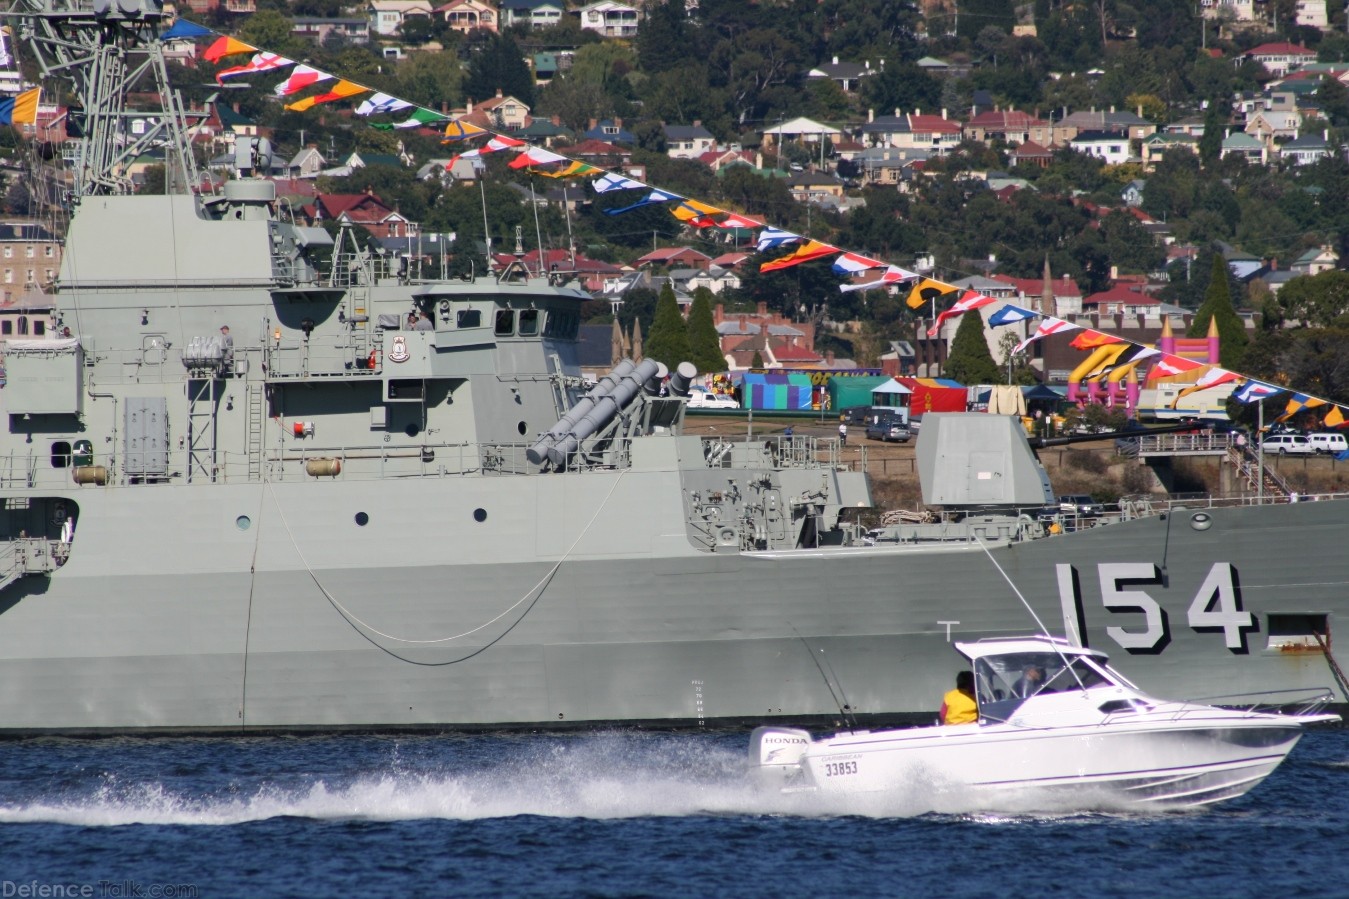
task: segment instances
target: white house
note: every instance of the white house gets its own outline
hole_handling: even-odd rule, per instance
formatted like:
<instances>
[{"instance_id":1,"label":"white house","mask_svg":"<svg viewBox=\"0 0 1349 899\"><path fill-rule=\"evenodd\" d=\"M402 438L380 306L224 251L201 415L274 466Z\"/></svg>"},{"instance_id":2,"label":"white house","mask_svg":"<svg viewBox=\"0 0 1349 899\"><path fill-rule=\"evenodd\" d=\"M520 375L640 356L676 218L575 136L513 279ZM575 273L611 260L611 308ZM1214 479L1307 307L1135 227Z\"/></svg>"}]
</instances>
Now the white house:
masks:
<instances>
[{"instance_id":1,"label":"white house","mask_svg":"<svg viewBox=\"0 0 1349 899\"><path fill-rule=\"evenodd\" d=\"M368 8L371 31L379 35L390 36L397 34L405 19L415 16L432 17L432 6L423 0L372 0Z\"/></svg>"},{"instance_id":2,"label":"white house","mask_svg":"<svg viewBox=\"0 0 1349 899\"><path fill-rule=\"evenodd\" d=\"M1130 145L1127 136L1121 132L1095 131L1082 131L1068 143L1073 150L1097 157L1108 164L1121 164L1128 161L1130 154Z\"/></svg>"},{"instance_id":3,"label":"white house","mask_svg":"<svg viewBox=\"0 0 1349 899\"><path fill-rule=\"evenodd\" d=\"M611 0L600 0L583 7L577 11L582 29L594 31L606 37L633 38L637 35L640 18L640 12L631 6Z\"/></svg>"}]
</instances>

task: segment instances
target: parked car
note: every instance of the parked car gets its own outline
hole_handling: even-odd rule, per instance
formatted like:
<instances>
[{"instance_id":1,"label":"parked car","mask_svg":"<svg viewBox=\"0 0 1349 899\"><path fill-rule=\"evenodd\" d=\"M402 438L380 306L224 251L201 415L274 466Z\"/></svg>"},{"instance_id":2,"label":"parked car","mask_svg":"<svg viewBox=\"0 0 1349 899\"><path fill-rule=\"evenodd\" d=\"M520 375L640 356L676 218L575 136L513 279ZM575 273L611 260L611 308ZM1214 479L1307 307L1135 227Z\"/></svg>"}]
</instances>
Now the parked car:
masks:
<instances>
[{"instance_id":1,"label":"parked car","mask_svg":"<svg viewBox=\"0 0 1349 899\"><path fill-rule=\"evenodd\" d=\"M1336 454L1349 450L1349 441L1341 432L1320 432L1309 435L1308 439L1314 452L1319 454L1323 453Z\"/></svg>"},{"instance_id":2,"label":"parked car","mask_svg":"<svg viewBox=\"0 0 1349 899\"><path fill-rule=\"evenodd\" d=\"M868 421L871 409L869 405L846 407L840 412L840 419L849 425L862 424Z\"/></svg>"},{"instance_id":3,"label":"parked car","mask_svg":"<svg viewBox=\"0 0 1349 899\"><path fill-rule=\"evenodd\" d=\"M694 390L689 393L688 402L688 408L721 409L739 409L740 405L732 396L725 394L718 394L703 390Z\"/></svg>"},{"instance_id":4,"label":"parked car","mask_svg":"<svg viewBox=\"0 0 1349 899\"><path fill-rule=\"evenodd\" d=\"M1059 511L1066 515L1073 515L1081 517L1098 517L1103 513L1104 509L1103 505L1095 501L1092 496L1085 494L1059 495Z\"/></svg>"},{"instance_id":5,"label":"parked car","mask_svg":"<svg viewBox=\"0 0 1349 899\"><path fill-rule=\"evenodd\" d=\"M869 425L866 430L866 437L871 440L892 441L907 443L911 436L909 429L903 420L896 418L883 418L878 421Z\"/></svg>"},{"instance_id":6,"label":"parked car","mask_svg":"<svg viewBox=\"0 0 1349 899\"><path fill-rule=\"evenodd\" d=\"M1305 436L1300 434L1281 434L1268 437L1261 443L1261 448L1264 453L1291 454L1311 454L1315 452L1310 440Z\"/></svg>"}]
</instances>

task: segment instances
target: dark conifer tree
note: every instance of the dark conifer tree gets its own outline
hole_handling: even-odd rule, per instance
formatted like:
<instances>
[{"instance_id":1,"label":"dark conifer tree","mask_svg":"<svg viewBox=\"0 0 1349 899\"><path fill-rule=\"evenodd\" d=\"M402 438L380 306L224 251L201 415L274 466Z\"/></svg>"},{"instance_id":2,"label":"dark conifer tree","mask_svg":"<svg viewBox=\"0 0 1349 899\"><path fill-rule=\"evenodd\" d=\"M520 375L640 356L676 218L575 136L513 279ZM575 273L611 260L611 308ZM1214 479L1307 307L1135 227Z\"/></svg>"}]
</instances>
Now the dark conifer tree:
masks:
<instances>
[{"instance_id":1,"label":"dark conifer tree","mask_svg":"<svg viewBox=\"0 0 1349 899\"><path fill-rule=\"evenodd\" d=\"M710 290L705 287L700 287L695 292L688 320L688 330L691 353L690 359L701 373L714 373L724 371L726 366L713 316Z\"/></svg>"},{"instance_id":2,"label":"dark conifer tree","mask_svg":"<svg viewBox=\"0 0 1349 899\"><path fill-rule=\"evenodd\" d=\"M668 283L661 289L649 337L644 344L644 357L660 361L672 369L681 362L689 360L691 352L687 326L680 312L672 287Z\"/></svg>"},{"instance_id":3,"label":"dark conifer tree","mask_svg":"<svg viewBox=\"0 0 1349 899\"><path fill-rule=\"evenodd\" d=\"M1189 337L1205 337L1208 333L1210 321L1216 321L1220 346L1220 361L1222 366L1229 368L1239 368L1249 340L1244 324L1233 307L1229 269L1221 252L1214 253L1211 278L1202 304L1195 315L1188 333Z\"/></svg>"},{"instance_id":4,"label":"dark conifer tree","mask_svg":"<svg viewBox=\"0 0 1349 899\"><path fill-rule=\"evenodd\" d=\"M993 359L985 338L985 328L983 318L976 311L963 314L943 371L945 376L966 385L999 383L1000 369Z\"/></svg>"}]
</instances>

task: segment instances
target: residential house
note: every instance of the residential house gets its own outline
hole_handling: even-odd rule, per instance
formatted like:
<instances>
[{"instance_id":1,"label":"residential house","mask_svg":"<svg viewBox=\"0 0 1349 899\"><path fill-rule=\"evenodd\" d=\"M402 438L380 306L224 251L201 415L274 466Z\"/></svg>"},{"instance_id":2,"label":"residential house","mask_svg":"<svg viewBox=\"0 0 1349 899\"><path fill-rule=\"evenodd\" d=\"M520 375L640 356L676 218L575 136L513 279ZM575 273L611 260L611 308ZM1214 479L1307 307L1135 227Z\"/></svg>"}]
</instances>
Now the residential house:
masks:
<instances>
[{"instance_id":1,"label":"residential house","mask_svg":"<svg viewBox=\"0 0 1349 899\"><path fill-rule=\"evenodd\" d=\"M794 142L806 145L820 145L824 140L837 141L843 136L840 129L819 123L807 118L799 117L760 132L764 148L768 149L783 143Z\"/></svg>"},{"instance_id":2,"label":"residential house","mask_svg":"<svg viewBox=\"0 0 1349 899\"><path fill-rule=\"evenodd\" d=\"M793 198L799 202L812 203L817 204L830 198L839 199L843 196L843 184L836 176L827 173L807 171L793 174L786 182L789 191Z\"/></svg>"},{"instance_id":3,"label":"residential house","mask_svg":"<svg viewBox=\"0 0 1349 899\"><path fill-rule=\"evenodd\" d=\"M715 172L719 172L725 167L735 165L748 165L752 167L762 167L762 157L744 150L718 150L714 149L697 157L700 162L710 168Z\"/></svg>"},{"instance_id":4,"label":"residential house","mask_svg":"<svg viewBox=\"0 0 1349 899\"><path fill-rule=\"evenodd\" d=\"M995 109L974 114L962 127L963 138L990 144L996 140L1014 146L1032 142L1043 145L1050 141L1050 124L1024 111Z\"/></svg>"},{"instance_id":5,"label":"residential house","mask_svg":"<svg viewBox=\"0 0 1349 899\"><path fill-rule=\"evenodd\" d=\"M1243 283L1247 283L1267 272L1269 268L1263 260L1253 255L1240 250L1222 241L1216 241L1215 246L1222 254L1229 269L1236 278Z\"/></svg>"},{"instance_id":6,"label":"residential house","mask_svg":"<svg viewBox=\"0 0 1349 899\"><path fill-rule=\"evenodd\" d=\"M558 24L566 12L565 0L502 0L499 9L501 26L508 27L519 24L524 25L533 30L538 30L552 27Z\"/></svg>"},{"instance_id":7,"label":"residential house","mask_svg":"<svg viewBox=\"0 0 1349 899\"><path fill-rule=\"evenodd\" d=\"M1268 160L1268 149L1264 143L1243 131L1231 132L1229 131L1222 142L1221 157L1232 155L1240 156L1251 163L1265 164Z\"/></svg>"},{"instance_id":8,"label":"residential house","mask_svg":"<svg viewBox=\"0 0 1349 899\"><path fill-rule=\"evenodd\" d=\"M1247 23L1254 22L1256 17L1255 0L1201 0L1201 14L1203 18L1236 23Z\"/></svg>"},{"instance_id":9,"label":"residential house","mask_svg":"<svg viewBox=\"0 0 1349 899\"><path fill-rule=\"evenodd\" d=\"M1058 141L1070 141L1084 131L1105 132L1123 132L1128 140L1141 142L1157 131L1157 126L1142 117L1140 108L1137 113L1119 110L1111 107L1107 110L1096 110L1078 111L1071 113L1053 126L1054 139Z\"/></svg>"},{"instance_id":10,"label":"residential house","mask_svg":"<svg viewBox=\"0 0 1349 899\"><path fill-rule=\"evenodd\" d=\"M611 0L600 0L584 6L574 12L579 16L581 29L593 31L605 37L630 39L635 38L638 32L640 17L639 10L631 6Z\"/></svg>"},{"instance_id":11,"label":"residential house","mask_svg":"<svg viewBox=\"0 0 1349 899\"><path fill-rule=\"evenodd\" d=\"M582 136L587 139L632 145L636 145L636 139L630 130L626 129L621 118L600 120L590 119L589 128Z\"/></svg>"},{"instance_id":12,"label":"residential house","mask_svg":"<svg viewBox=\"0 0 1349 899\"><path fill-rule=\"evenodd\" d=\"M572 146L560 148L559 151L572 158L608 169L626 167L631 161L632 151L601 140L588 139Z\"/></svg>"},{"instance_id":13,"label":"residential house","mask_svg":"<svg viewBox=\"0 0 1349 899\"><path fill-rule=\"evenodd\" d=\"M288 177L295 179L304 178L315 178L326 167L327 162L318 149L316 144L309 144L295 155L286 166Z\"/></svg>"},{"instance_id":14,"label":"residential house","mask_svg":"<svg viewBox=\"0 0 1349 899\"><path fill-rule=\"evenodd\" d=\"M541 273L574 274L580 280L582 289L588 292L603 292L606 285L614 283L624 276L624 269L613 264L596 260L562 249L547 249L541 256L537 250L531 250L519 258L530 272ZM518 258L512 253L495 253L492 259L493 271L500 271Z\"/></svg>"},{"instance_id":15,"label":"residential house","mask_svg":"<svg viewBox=\"0 0 1349 899\"><path fill-rule=\"evenodd\" d=\"M499 88L495 96L475 103L470 101L468 115L477 115L485 117L486 126L493 130L518 130L523 128L529 123L531 107L513 96L504 95Z\"/></svg>"},{"instance_id":16,"label":"residential house","mask_svg":"<svg viewBox=\"0 0 1349 899\"><path fill-rule=\"evenodd\" d=\"M1259 110L1249 117L1244 129L1246 133L1261 143L1270 157L1277 153L1277 144L1294 139L1298 136L1301 126L1301 115L1295 108L1286 110Z\"/></svg>"},{"instance_id":17,"label":"residential house","mask_svg":"<svg viewBox=\"0 0 1349 899\"><path fill-rule=\"evenodd\" d=\"M730 369L743 371L750 368L756 351L767 368L779 368L818 365L823 357L814 350L814 322L794 322L778 313L769 313L766 303L760 302L755 313L734 313L728 317L722 303L715 304L713 315L723 353L730 364Z\"/></svg>"},{"instance_id":18,"label":"residential house","mask_svg":"<svg viewBox=\"0 0 1349 899\"><path fill-rule=\"evenodd\" d=\"M632 262L635 267L650 266L658 266L688 268L703 270L710 268L711 257L697 250L687 247L658 248Z\"/></svg>"},{"instance_id":19,"label":"residential house","mask_svg":"<svg viewBox=\"0 0 1349 899\"><path fill-rule=\"evenodd\" d=\"M1049 149L1034 141L1029 141L1013 149L1010 155L1012 164L1016 166L1023 165L1047 168L1053 159L1053 152Z\"/></svg>"},{"instance_id":20,"label":"residential house","mask_svg":"<svg viewBox=\"0 0 1349 899\"><path fill-rule=\"evenodd\" d=\"M1166 125L1163 129L1164 133L1175 134L1182 134L1197 138L1201 138L1204 134L1205 120L1203 116L1188 116Z\"/></svg>"},{"instance_id":21,"label":"residential house","mask_svg":"<svg viewBox=\"0 0 1349 899\"><path fill-rule=\"evenodd\" d=\"M432 5L424 0L371 0L368 9L370 31L381 36L392 36L397 34L408 17L422 16L429 19L432 15Z\"/></svg>"},{"instance_id":22,"label":"residential house","mask_svg":"<svg viewBox=\"0 0 1349 899\"><path fill-rule=\"evenodd\" d=\"M1082 131L1069 141L1069 145L1073 150L1099 158L1108 164L1122 164L1130 159L1130 144L1126 133L1115 131Z\"/></svg>"},{"instance_id":23,"label":"residential house","mask_svg":"<svg viewBox=\"0 0 1349 899\"><path fill-rule=\"evenodd\" d=\"M321 45L334 35L350 43L363 44L369 42L371 21L367 18L344 18L298 17L293 20L292 34L305 38Z\"/></svg>"},{"instance_id":24,"label":"residential house","mask_svg":"<svg viewBox=\"0 0 1349 899\"><path fill-rule=\"evenodd\" d=\"M482 29L494 33L498 31L498 11L494 6L481 0L449 0L451 1L435 9L434 14L444 20L453 31L464 33L477 29Z\"/></svg>"},{"instance_id":25,"label":"residential house","mask_svg":"<svg viewBox=\"0 0 1349 899\"><path fill-rule=\"evenodd\" d=\"M1142 142L1142 158L1145 169L1151 171L1168 152L1177 151L1189 152L1195 155L1199 155L1199 138L1187 134L1175 133L1157 133L1150 136Z\"/></svg>"},{"instance_id":26,"label":"residential house","mask_svg":"<svg viewBox=\"0 0 1349 899\"><path fill-rule=\"evenodd\" d=\"M1307 63L1315 62L1317 58L1316 52L1305 47L1285 42L1275 42L1260 45L1248 51L1243 55L1263 65L1266 70L1277 77L1281 77Z\"/></svg>"},{"instance_id":27,"label":"residential house","mask_svg":"<svg viewBox=\"0 0 1349 899\"><path fill-rule=\"evenodd\" d=\"M512 130L512 135L536 145L541 145L547 148L552 148L564 142L572 140L573 136L572 132L561 124L559 116L554 115L548 119L529 117L528 122L524 127Z\"/></svg>"},{"instance_id":28,"label":"residential house","mask_svg":"<svg viewBox=\"0 0 1349 899\"><path fill-rule=\"evenodd\" d=\"M1329 24L1326 0L1297 0L1295 16L1295 21L1298 26L1313 28L1323 31L1327 29Z\"/></svg>"},{"instance_id":29,"label":"residential house","mask_svg":"<svg viewBox=\"0 0 1349 899\"><path fill-rule=\"evenodd\" d=\"M343 164L353 170L372 165L381 165L393 168L404 168L412 162L412 157L407 154L400 142L397 153L393 154L376 153L368 151L355 151L347 157Z\"/></svg>"},{"instance_id":30,"label":"residential house","mask_svg":"<svg viewBox=\"0 0 1349 899\"><path fill-rule=\"evenodd\" d=\"M303 212L314 225L325 220L362 226L376 238L403 237L417 234L417 225L387 205L370 191L358 194L319 194L312 206L303 207Z\"/></svg>"},{"instance_id":31,"label":"residential house","mask_svg":"<svg viewBox=\"0 0 1349 899\"><path fill-rule=\"evenodd\" d=\"M893 185L903 190L905 185L912 181L914 175L922 170L923 166L933 154L931 150L903 149L891 147L875 147L863 151L855 160L861 172L862 184L874 184Z\"/></svg>"},{"instance_id":32,"label":"residential house","mask_svg":"<svg viewBox=\"0 0 1349 899\"><path fill-rule=\"evenodd\" d=\"M1333 248L1327 245L1323 245L1306 251L1291 264L1290 270L1298 275L1315 275L1325 271L1334 269L1338 266L1339 255Z\"/></svg>"},{"instance_id":33,"label":"residential house","mask_svg":"<svg viewBox=\"0 0 1349 899\"><path fill-rule=\"evenodd\" d=\"M883 61L880 69L872 70L869 59L861 64L850 62L840 62L839 56L833 56L831 62L818 65L805 74L807 79L828 79L834 81L846 93L854 93L860 88L861 80L883 70Z\"/></svg>"},{"instance_id":34,"label":"residential house","mask_svg":"<svg viewBox=\"0 0 1349 899\"><path fill-rule=\"evenodd\" d=\"M1286 163L1295 166L1309 165L1332 155L1333 147L1329 139L1328 129L1320 132L1310 132L1279 145L1277 151L1279 158Z\"/></svg>"},{"instance_id":35,"label":"residential house","mask_svg":"<svg viewBox=\"0 0 1349 899\"><path fill-rule=\"evenodd\" d=\"M717 146L716 138L702 126L701 120L695 120L692 125L663 125L668 157L680 159L692 159L699 158L704 154L714 152Z\"/></svg>"},{"instance_id":36,"label":"residential house","mask_svg":"<svg viewBox=\"0 0 1349 899\"><path fill-rule=\"evenodd\" d=\"M1144 191L1146 185L1146 181L1141 179L1134 179L1125 187L1121 194L1122 201L1129 207L1140 207L1143 201Z\"/></svg>"},{"instance_id":37,"label":"residential house","mask_svg":"<svg viewBox=\"0 0 1349 899\"><path fill-rule=\"evenodd\" d=\"M861 129L863 140L870 147L887 146L905 149L925 149L936 155L944 155L954 149L962 138L961 124L946 117L946 109L939 115L923 114L920 109L908 115L896 110L894 116L877 117L869 112L868 121Z\"/></svg>"},{"instance_id":38,"label":"residential house","mask_svg":"<svg viewBox=\"0 0 1349 899\"><path fill-rule=\"evenodd\" d=\"M9 303L17 300L22 293L34 291L48 287L58 276L62 255L62 244L42 223L26 220L0 221L0 287L3 291L4 302ZM32 336L41 336L41 331L34 331Z\"/></svg>"},{"instance_id":39,"label":"residential house","mask_svg":"<svg viewBox=\"0 0 1349 899\"><path fill-rule=\"evenodd\" d=\"M727 290L736 290L741 286L742 280L738 274L732 270L712 265L705 270L699 269L680 269L670 271L671 278L682 285L683 289L691 293L701 287L705 287L714 294L720 295Z\"/></svg>"},{"instance_id":40,"label":"residential house","mask_svg":"<svg viewBox=\"0 0 1349 899\"><path fill-rule=\"evenodd\" d=\"M1083 312L1104 315L1117 315L1154 317L1160 314L1161 303L1158 299L1132 287L1120 284L1116 285L1106 290L1084 297L1082 302Z\"/></svg>"}]
</instances>

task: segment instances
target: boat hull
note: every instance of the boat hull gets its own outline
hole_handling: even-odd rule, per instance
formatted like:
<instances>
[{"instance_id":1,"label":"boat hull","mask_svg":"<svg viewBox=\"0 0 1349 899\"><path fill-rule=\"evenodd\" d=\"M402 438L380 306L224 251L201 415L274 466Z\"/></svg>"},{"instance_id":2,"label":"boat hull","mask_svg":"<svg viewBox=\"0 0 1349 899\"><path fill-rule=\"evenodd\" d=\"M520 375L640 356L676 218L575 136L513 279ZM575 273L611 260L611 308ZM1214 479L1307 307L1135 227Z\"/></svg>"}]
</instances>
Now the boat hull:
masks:
<instances>
[{"instance_id":1,"label":"boat hull","mask_svg":"<svg viewBox=\"0 0 1349 899\"><path fill-rule=\"evenodd\" d=\"M843 737L812 745L801 760L800 773L784 779L785 786L831 793L911 792L916 784L938 796L953 793L976 804L992 803L1054 807L1117 806L1183 807L1205 805L1238 797L1257 785L1279 765L1301 737L1301 725L1293 720L1235 719L1177 727L1172 722L1120 724L1044 729L972 725Z\"/></svg>"}]
</instances>

